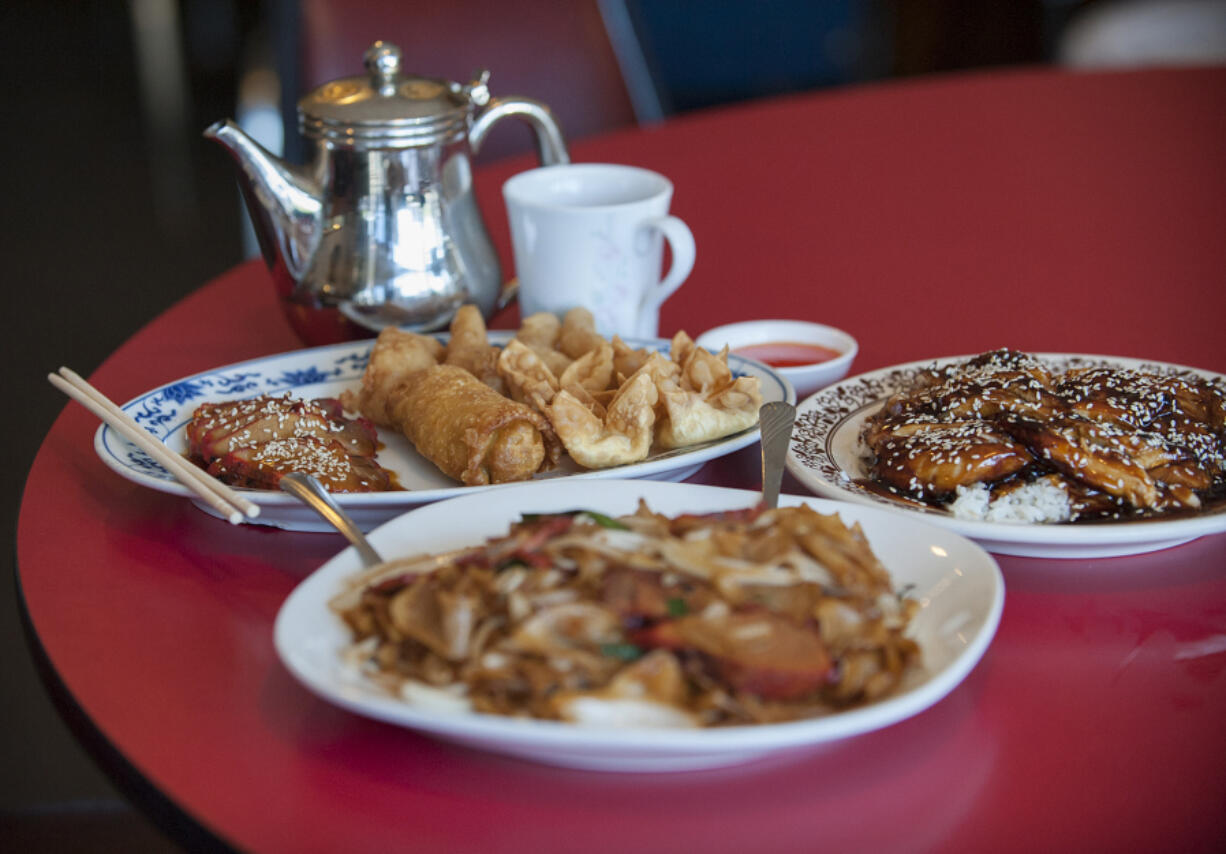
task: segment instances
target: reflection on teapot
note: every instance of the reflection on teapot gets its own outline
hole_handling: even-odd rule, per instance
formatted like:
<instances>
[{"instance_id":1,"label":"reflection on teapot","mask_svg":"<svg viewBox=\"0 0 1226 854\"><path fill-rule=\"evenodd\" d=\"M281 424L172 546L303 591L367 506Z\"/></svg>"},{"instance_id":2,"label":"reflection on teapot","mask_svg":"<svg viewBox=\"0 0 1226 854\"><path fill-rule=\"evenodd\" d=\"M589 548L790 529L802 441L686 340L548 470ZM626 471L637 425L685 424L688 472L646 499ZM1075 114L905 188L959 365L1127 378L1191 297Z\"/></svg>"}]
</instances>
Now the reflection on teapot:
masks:
<instances>
[{"instance_id":1,"label":"reflection on teapot","mask_svg":"<svg viewBox=\"0 0 1226 854\"><path fill-rule=\"evenodd\" d=\"M298 104L300 131L315 143L313 158L304 166L289 165L270 153L228 120L211 125L204 134L228 148L240 168L239 181L263 254L292 327L310 345L372 336L389 324L423 332L446 326L460 305L474 302L487 318L495 310L502 285L501 267L474 198L470 159L494 124L510 115L526 121L533 130L540 162L545 165L569 162L561 132L546 105L526 98L490 98L484 71L468 84L401 75L399 48L377 41L364 55L368 76L331 81L303 97Z\"/></svg>"}]
</instances>

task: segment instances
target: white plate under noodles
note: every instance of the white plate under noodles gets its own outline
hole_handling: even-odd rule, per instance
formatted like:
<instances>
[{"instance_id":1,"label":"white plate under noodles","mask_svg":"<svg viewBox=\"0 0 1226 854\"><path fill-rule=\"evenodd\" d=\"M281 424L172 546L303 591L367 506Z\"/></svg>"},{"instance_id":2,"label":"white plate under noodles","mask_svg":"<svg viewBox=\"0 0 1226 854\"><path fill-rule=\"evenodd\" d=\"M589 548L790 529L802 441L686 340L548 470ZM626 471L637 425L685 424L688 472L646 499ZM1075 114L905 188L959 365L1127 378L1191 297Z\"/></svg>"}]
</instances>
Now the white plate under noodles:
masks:
<instances>
[{"instance_id":1,"label":"white plate under noodles","mask_svg":"<svg viewBox=\"0 0 1226 854\"><path fill-rule=\"evenodd\" d=\"M807 504L822 513L837 513L849 524L859 521L876 554L890 571L896 589L907 587L920 606L907 632L921 647L922 666L895 693L869 704L822 717L782 723L687 730L601 728L418 706L390 696L363 676L341 655L351 641L349 630L327 604L362 567L354 549L347 548L302 582L285 602L275 622L275 647L288 670L319 697L351 711L463 745L555 765L613 771L673 771L738 764L780 751L802 748L873 731L915 715L941 700L963 680L983 655L995 633L1003 605L1004 583L995 561L977 545L953 532L872 508L797 496L781 496L781 505ZM748 507L761 498L757 492L667 482L608 480L595 485L571 480L498 487L416 509L375 530L370 539L385 557L444 551L477 544L503 534L524 513L589 509L612 515L632 514L643 497L652 510L670 516Z\"/></svg>"}]
</instances>

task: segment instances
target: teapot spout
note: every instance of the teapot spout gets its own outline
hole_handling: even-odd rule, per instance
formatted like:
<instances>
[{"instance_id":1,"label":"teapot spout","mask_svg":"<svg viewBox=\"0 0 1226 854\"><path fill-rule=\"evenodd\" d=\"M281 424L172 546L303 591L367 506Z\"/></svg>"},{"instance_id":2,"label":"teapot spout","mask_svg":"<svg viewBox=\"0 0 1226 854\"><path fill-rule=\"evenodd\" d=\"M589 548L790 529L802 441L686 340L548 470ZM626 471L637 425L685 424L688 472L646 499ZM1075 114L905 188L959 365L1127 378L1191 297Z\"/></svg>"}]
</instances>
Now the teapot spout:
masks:
<instances>
[{"instance_id":1,"label":"teapot spout","mask_svg":"<svg viewBox=\"0 0 1226 854\"><path fill-rule=\"evenodd\" d=\"M292 280L298 281L307 269L320 239L323 207L322 193L317 183L301 171L279 159L227 119L213 124L204 131L204 136L217 142L227 149L239 167L238 182L265 260L271 270L283 263Z\"/></svg>"}]
</instances>

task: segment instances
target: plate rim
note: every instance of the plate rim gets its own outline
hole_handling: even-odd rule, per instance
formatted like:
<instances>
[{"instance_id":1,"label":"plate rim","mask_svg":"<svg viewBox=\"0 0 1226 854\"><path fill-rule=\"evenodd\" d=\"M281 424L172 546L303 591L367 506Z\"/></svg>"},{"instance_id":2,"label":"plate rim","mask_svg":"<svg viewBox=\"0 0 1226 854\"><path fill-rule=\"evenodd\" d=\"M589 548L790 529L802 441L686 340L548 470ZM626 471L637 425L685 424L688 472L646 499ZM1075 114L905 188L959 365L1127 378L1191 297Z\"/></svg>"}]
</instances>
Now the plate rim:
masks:
<instances>
[{"instance_id":1,"label":"plate rim","mask_svg":"<svg viewBox=\"0 0 1226 854\"><path fill-rule=\"evenodd\" d=\"M1150 546L1155 548L1178 544L1201 536L1226 531L1226 507L1205 515L1188 518L1125 521L1080 525L1006 523L959 519L939 510L911 508L861 490L854 490L830 481L805 463L795 451L799 434L794 432L786 460L786 467L803 486L825 497L885 509L913 518L922 518L975 540L996 546L1047 547L1052 550L1121 546ZM964 361L981 354L966 354L915 360L887 366L846 378L809 396L797 405L797 423L833 398L843 395L853 399L853 388L891 374ZM1226 375L1181 364L1141 358L1079 353L1034 352L1029 354L1041 360L1114 364L1128 368L1155 367L1174 373L1189 373L1226 386ZM807 451L811 456L827 456L826 447L841 425L855 413L848 413L815 437L817 447ZM857 412L882 399L858 399ZM828 462L846 476L846 471L831 458ZM1070 558L1088 556L1084 551L1067 554ZM1132 550L1112 554L1133 554Z\"/></svg>"}]
</instances>

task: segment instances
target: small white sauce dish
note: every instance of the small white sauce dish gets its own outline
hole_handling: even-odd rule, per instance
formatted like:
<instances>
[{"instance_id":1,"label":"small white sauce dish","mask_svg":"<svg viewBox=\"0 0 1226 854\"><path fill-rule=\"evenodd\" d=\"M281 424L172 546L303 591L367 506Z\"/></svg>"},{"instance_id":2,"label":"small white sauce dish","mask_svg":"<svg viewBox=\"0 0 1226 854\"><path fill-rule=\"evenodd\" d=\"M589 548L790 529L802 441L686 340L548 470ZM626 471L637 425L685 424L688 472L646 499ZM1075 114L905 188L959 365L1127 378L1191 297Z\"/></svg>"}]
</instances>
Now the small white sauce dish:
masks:
<instances>
[{"instance_id":1,"label":"small white sauce dish","mask_svg":"<svg viewBox=\"0 0 1226 854\"><path fill-rule=\"evenodd\" d=\"M838 355L823 361L800 365L771 365L775 370L793 385L798 400L802 400L818 390L846 376L858 351L858 343L854 337L837 328L813 322L794 320L752 320L724 325L708 330L697 337L695 344L718 353L726 344L732 351L764 345L813 345L835 351ZM751 351L739 354L771 364L772 363Z\"/></svg>"}]
</instances>

